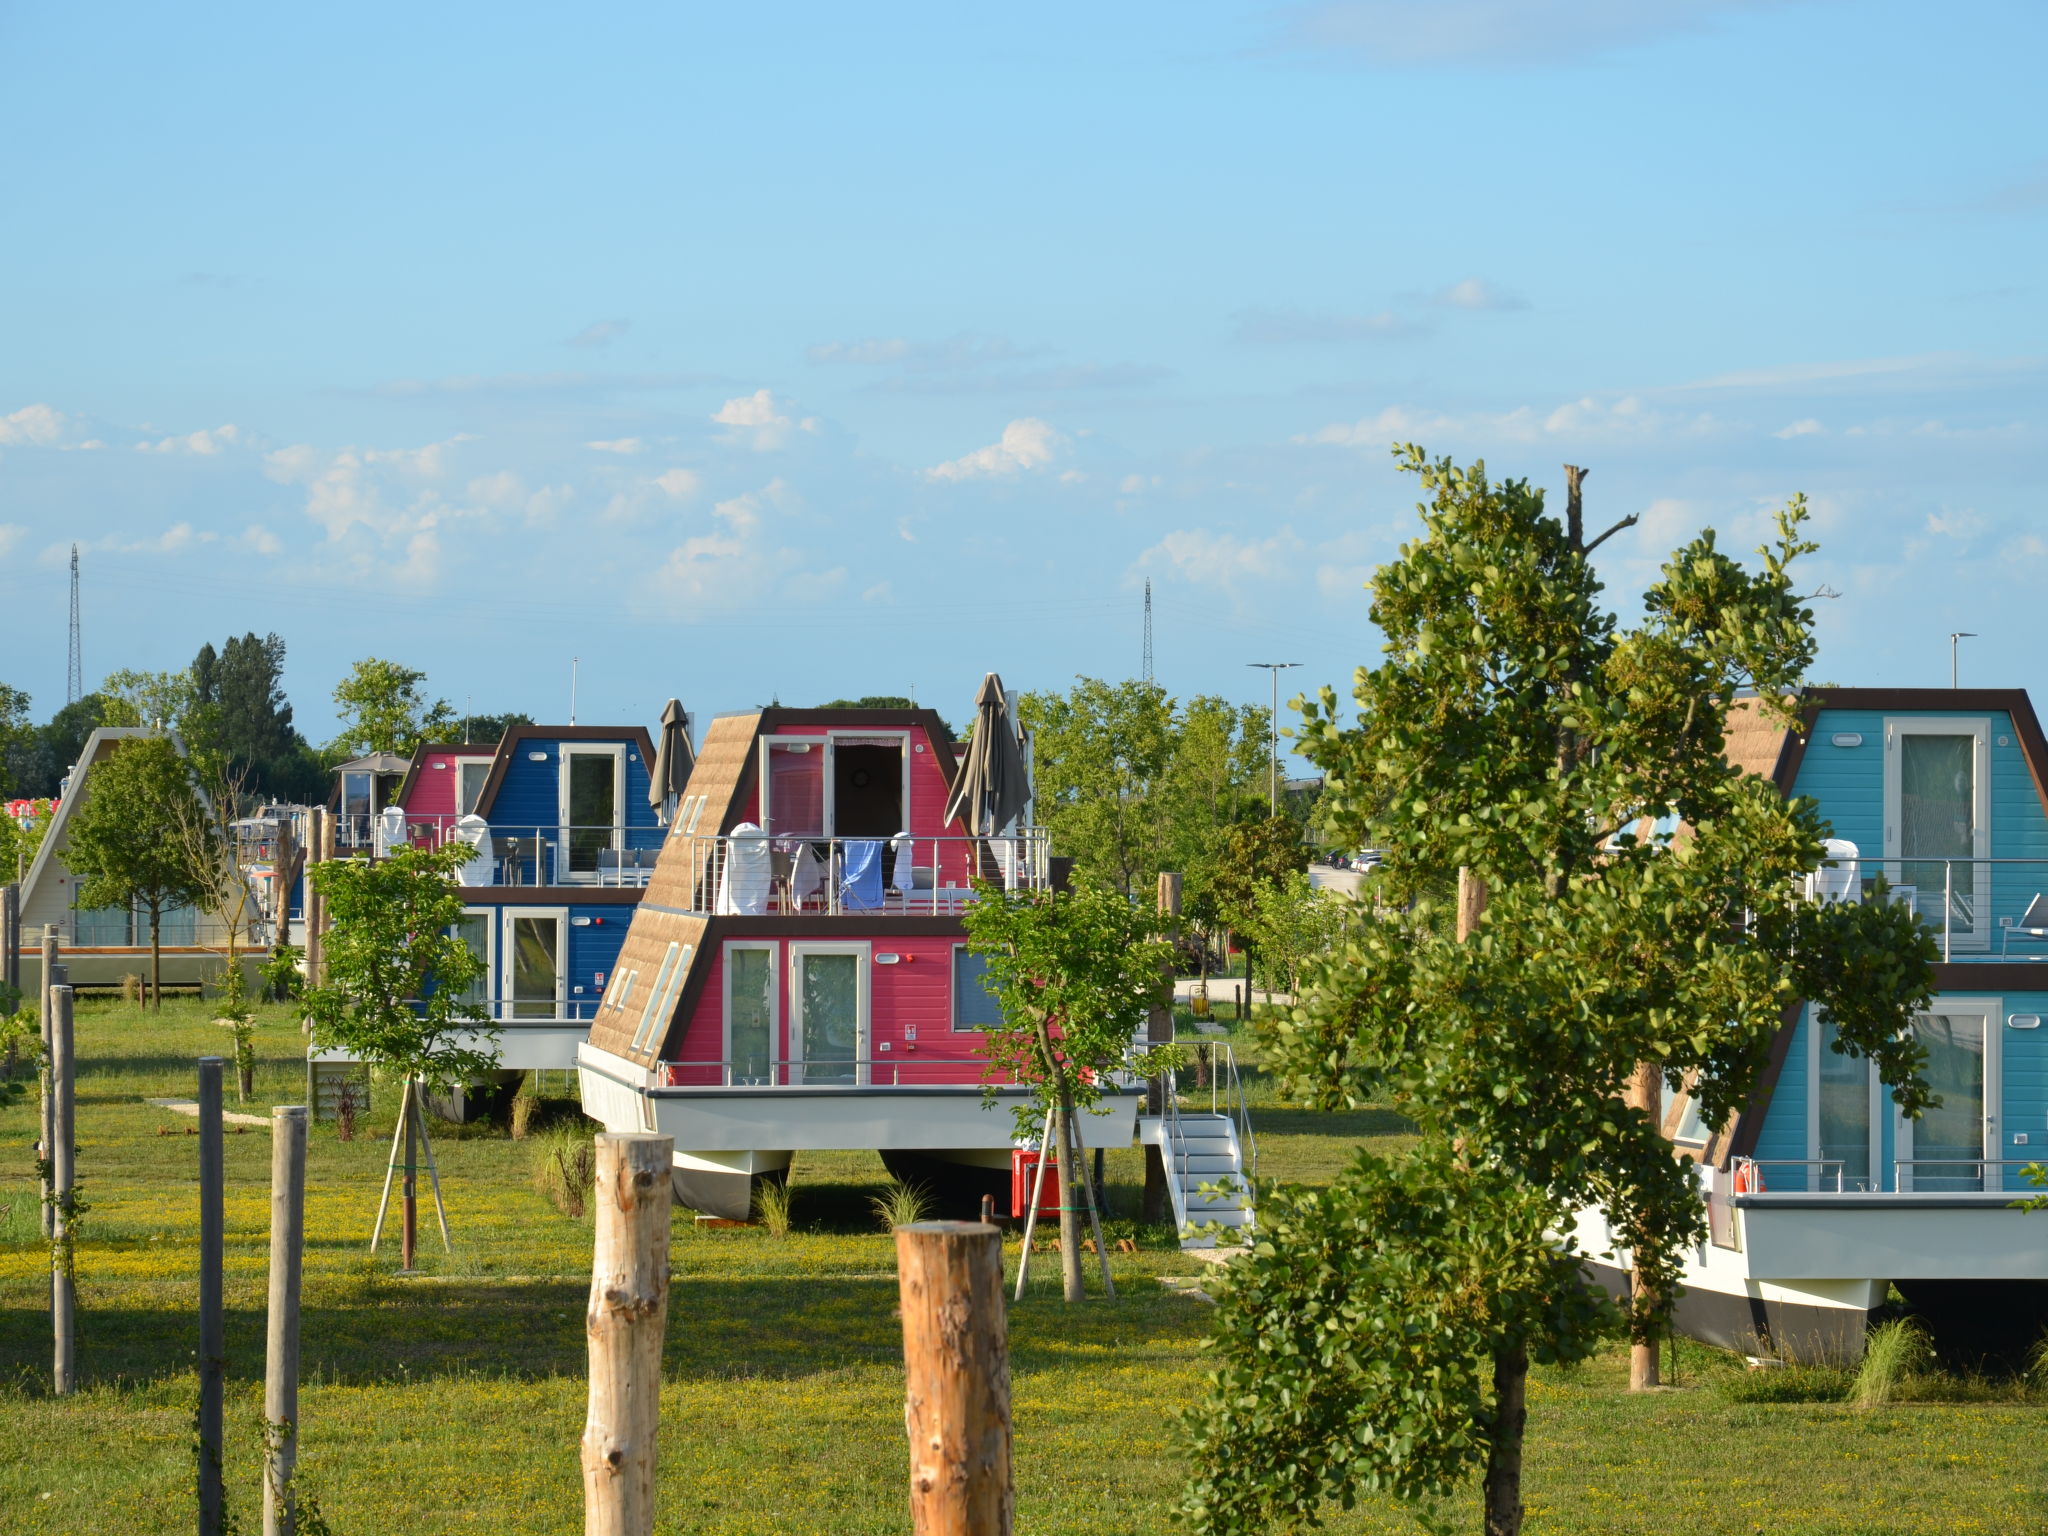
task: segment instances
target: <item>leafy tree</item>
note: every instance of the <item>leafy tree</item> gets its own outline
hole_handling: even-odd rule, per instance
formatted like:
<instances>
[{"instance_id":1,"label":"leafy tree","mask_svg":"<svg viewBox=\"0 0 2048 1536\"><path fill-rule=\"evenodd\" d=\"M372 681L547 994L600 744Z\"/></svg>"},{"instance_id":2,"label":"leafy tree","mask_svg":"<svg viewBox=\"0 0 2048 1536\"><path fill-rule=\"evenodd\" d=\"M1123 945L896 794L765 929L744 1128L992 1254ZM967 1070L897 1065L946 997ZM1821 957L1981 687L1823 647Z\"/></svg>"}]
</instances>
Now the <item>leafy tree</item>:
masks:
<instances>
[{"instance_id":1,"label":"leafy tree","mask_svg":"<svg viewBox=\"0 0 2048 1536\"><path fill-rule=\"evenodd\" d=\"M817 707L833 709L841 708L858 709L915 709L921 707L916 700L906 696L888 695L870 695L857 698L839 698L828 701ZM948 725L947 729L951 734L952 728Z\"/></svg>"},{"instance_id":2,"label":"leafy tree","mask_svg":"<svg viewBox=\"0 0 2048 1536\"><path fill-rule=\"evenodd\" d=\"M79 880L77 901L87 909L140 907L146 911L150 927L152 1007L161 1008L161 923L166 912L198 902L205 890L182 831L207 819L189 764L166 736L122 740L85 776L85 797L71 815L64 857Z\"/></svg>"},{"instance_id":3,"label":"leafy tree","mask_svg":"<svg viewBox=\"0 0 2048 1536\"><path fill-rule=\"evenodd\" d=\"M1067 892L1008 892L986 885L964 915L970 951L986 961L986 987L997 998L1003 1021L983 1035L989 1085L1023 1083L1035 1089L1031 1102L1017 1111L1019 1137L1034 1135L1052 1116L1061 1190L1061 1249L1066 1300L1082 1298L1080 1240L1073 1197L1081 1157L1075 1118L1098 1102L1108 1077L1127 1068L1132 1042L1159 997L1170 954L1157 917L1102 886L1083 881ZM1160 1070L1171 1064L1163 1054L1149 1064Z\"/></svg>"},{"instance_id":4,"label":"leafy tree","mask_svg":"<svg viewBox=\"0 0 2048 1536\"><path fill-rule=\"evenodd\" d=\"M418 1095L423 1090L446 1090L496 1067L495 1035L483 1006L465 999L486 968L457 930L464 909L455 880L470 850L458 843L437 849L403 848L385 858L328 860L311 866L312 884L327 903L331 926L324 940L326 982L303 992L303 1005L317 1047L343 1051L352 1059L368 1062L413 1085L408 1097L409 1133L419 1125ZM406 1231L413 1230L414 1180L405 1180Z\"/></svg>"},{"instance_id":5,"label":"leafy tree","mask_svg":"<svg viewBox=\"0 0 2048 1536\"><path fill-rule=\"evenodd\" d=\"M1644 597L1642 622L1624 631L1599 602L1573 469L1565 521L1546 513L1540 491L1405 449L1400 457L1428 491L1422 534L1374 576L1372 618L1386 639L1381 663L1356 674L1357 721L1340 723L1333 690L1303 708L1305 754L1324 769L1336 828L1387 853L1376 901L1359 905L1337 953L1311 972L1294 1007L1262 1025L1285 1090L1329 1106L1391 1101L1418 1120L1424 1141L1413 1173L1361 1159L1325 1199L1275 1202L1249 1285L1223 1299L1224 1370L1197 1418L1198 1464L1215 1470L1188 1495L1197 1530L1235 1532L1312 1522L1322 1502L1378 1486L1413 1497L1441 1497L1482 1466L1487 1532L1518 1532L1526 1375L1531 1359L1579 1359L1595 1346L1602 1316L1564 1249L1547 1265L1534 1256L1583 1209L1601 1208L1636 1269L1629 1330L1640 1348L1661 1332L1686 1247L1703 1238L1699 1195L1656 1124L1656 1092L1690 1078L1707 1121L1720 1124L1751 1095L1788 1005L1807 1000L1831 1013L1845 1053L1872 1059L1908 1116L1929 1102L1910 1019L1932 996L1934 946L1915 916L1897 903L1809 905L1797 893L1824 854L1817 812L1725 761L1723 720L1744 689L1770 717L1796 725L1796 689L1813 653L1812 616L1791 586L1806 510L1795 500L1754 573L1720 552L1710 531L1674 553ZM1250 1332L1286 1298L1327 1318L1334 1364L1308 1400L1294 1395L1304 1369L1283 1340L1254 1350ZM1456 1319L1423 1310L1405 1276L1463 1277ZM1639 843L1626 831L1643 813L1683 817L1683 837Z\"/></svg>"},{"instance_id":6,"label":"leafy tree","mask_svg":"<svg viewBox=\"0 0 2048 1536\"><path fill-rule=\"evenodd\" d=\"M31 730L24 727L7 753L8 771L14 794L34 798L53 798L58 795L65 773L75 765L91 732L101 726L130 723L123 706L95 692L60 708L45 725Z\"/></svg>"},{"instance_id":7,"label":"leafy tree","mask_svg":"<svg viewBox=\"0 0 2048 1536\"><path fill-rule=\"evenodd\" d=\"M275 632L259 637L253 632L229 638L218 652L210 642L202 646L190 668L194 696L186 736L195 755L217 758L221 775L242 781L255 793L267 796L290 796L318 790L321 777L304 740L293 727L293 711L281 685L286 645Z\"/></svg>"},{"instance_id":8,"label":"leafy tree","mask_svg":"<svg viewBox=\"0 0 2048 1536\"><path fill-rule=\"evenodd\" d=\"M18 879L33 859L54 815L55 802L45 798L23 799L0 802L0 883Z\"/></svg>"},{"instance_id":9,"label":"leafy tree","mask_svg":"<svg viewBox=\"0 0 2048 1536\"><path fill-rule=\"evenodd\" d=\"M0 801L25 792L17 787L17 758L32 744L33 736L29 713L32 696L21 690L0 682Z\"/></svg>"},{"instance_id":10,"label":"leafy tree","mask_svg":"<svg viewBox=\"0 0 2048 1536\"><path fill-rule=\"evenodd\" d=\"M1260 957L1269 990L1298 992L1304 971L1336 945L1350 911L1350 903L1334 892L1315 889L1305 871L1294 868L1279 881L1254 886L1248 910L1238 920L1239 930Z\"/></svg>"},{"instance_id":11,"label":"leafy tree","mask_svg":"<svg viewBox=\"0 0 2048 1536\"><path fill-rule=\"evenodd\" d=\"M1247 975L1249 979L1257 953L1260 899L1306 869L1309 857L1300 825L1283 813L1231 826L1209 876L1208 907L1215 917L1235 930L1247 941Z\"/></svg>"},{"instance_id":12,"label":"leafy tree","mask_svg":"<svg viewBox=\"0 0 2048 1536\"><path fill-rule=\"evenodd\" d=\"M1158 685L1134 680L1115 684L1084 677L1067 693L1026 693L1019 712L1033 736L1035 814L1061 852L1075 856L1077 870L1130 895L1165 869L1177 869L1187 877L1190 906L1198 915L1224 830L1264 802L1250 790L1264 779L1266 710L1234 707L1215 697L1196 697L1181 707Z\"/></svg>"},{"instance_id":13,"label":"leafy tree","mask_svg":"<svg viewBox=\"0 0 2048 1536\"><path fill-rule=\"evenodd\" d=\"M535 723L530 716L515 711L501 714L464 716L461 723L463 743L491 743L501 740L513 727L530 726Z\"/></svg>"},{"instance_id":14,"label":"leafy tree","mask_svg":"<svg viewBox=\"0 0 2048 1536\"><path fill-rule=\"evenodd\" d=\"M442 739L458 720L445 700L427 701L419 689L427 674L373 656L355 663L348 677L336 686L332 696L342 715L343 731L334 744L336 749L361 755L383 751L408 756L424 741Z\"/></svg>"},{"instance_id":15,"label":"leafy tree","mask_svg":"<svg viewBox=\"0 0 2048 1536\"><path fill-rule=\"evenodd\" d=\"M109 674L98 691L107 702L102 714L102 724L165 730L184 728L195 700L190 670L151 672L122 669Z\"/></svg>"}]
</instances>

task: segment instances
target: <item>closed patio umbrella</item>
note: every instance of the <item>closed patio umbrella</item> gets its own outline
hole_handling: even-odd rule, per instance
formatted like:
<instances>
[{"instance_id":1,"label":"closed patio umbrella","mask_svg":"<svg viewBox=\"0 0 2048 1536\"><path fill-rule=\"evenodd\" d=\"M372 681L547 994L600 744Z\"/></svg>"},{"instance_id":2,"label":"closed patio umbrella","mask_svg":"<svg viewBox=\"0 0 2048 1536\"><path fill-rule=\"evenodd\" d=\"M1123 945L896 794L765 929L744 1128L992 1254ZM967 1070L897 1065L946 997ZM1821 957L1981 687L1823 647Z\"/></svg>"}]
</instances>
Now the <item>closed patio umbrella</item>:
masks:
<instances>
[{"instance_id":1,"label":"closed patio umbrella","mask_svg":"<svg viewBox=\"0 0 2048 1536\"><path fill-rule=\"evenodd\" d=\"M1010 717L1000 676L989 672L977 696L975 724L971 743L946 810L945 820L959 820L970 835L981 837L997 835L1019 815L1030 798L1028 776L1014 723Z\"/></svg>"},{"instance_id":2,"label":"closed patio umbrella","mask_svg":"<svg viewBox=\"0 0 2048 1536\"><path fill-rule=\"evenodd\" d=\"M651 771L648 798L660 824L668 826L694 765L694 752L690 741L688 716L677 699L671 698L662 714L660 738Z\"/></svg>"}]
</instances>

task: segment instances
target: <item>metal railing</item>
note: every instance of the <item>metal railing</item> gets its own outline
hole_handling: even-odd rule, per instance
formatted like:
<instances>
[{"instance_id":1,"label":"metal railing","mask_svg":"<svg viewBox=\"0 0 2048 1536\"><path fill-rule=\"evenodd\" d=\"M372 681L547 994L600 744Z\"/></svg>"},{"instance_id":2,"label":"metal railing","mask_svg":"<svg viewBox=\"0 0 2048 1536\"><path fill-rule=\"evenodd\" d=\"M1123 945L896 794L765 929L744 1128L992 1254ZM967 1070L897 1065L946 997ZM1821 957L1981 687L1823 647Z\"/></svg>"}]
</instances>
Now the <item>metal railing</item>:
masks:
<instances>
[{"instance_id":1,"label":"metal railing","mask_svg":"<svg viewBox=\"0 0 2048 1536\"><path fill-rule=\"evenodd\" d=\"M430 813L405 816L402 837L389 836L379 818L354 818L358 823L343 837L341 826L349 817L337 817L337 848L383 856L402 847L430 849L456 842L468 843L475 853L459 878L464 885L513 887L566 885L645 886L661 848L662 832L657 828L627 828L617 823L583 825L570 823L518 824L490 822L485 829L464 833L455 814Z\"/></svg>"},{"instance_id":2,"label":"metal railing","mask_svg":"<svg viewBox=\"0 0 2048 1536\"><path fill-rule=\"evenodd\" d=\"M670 837L662 857L680 861L686 874L683 896L691 912L730 915L956 914L972 903L977 879L1011 890L1042 889L1050 884L1049 841L1043 831L1033 829L1000 837L973 838L963 836L864 838L768 834L706 835L677 832Z\"/></svg>"},{"instance_id":3,"label":"metal railing","mask_svg":"<svg viewBox=\"0 0 2048 1536\"><path fill-rule=\"evenodd\" d=\"M984 1057L913 1057L908 1054L836 1058L772 1056L661 1061L659 1086L673 1088L771 1088L940 1087L981 1089L987 1064Z\"/></svg>"},{"instance_id":4,"label":"metal railing","mask_svg":"<svg viewBox=\"0 0 2048 1536\"><path fill-rule=\"evenodd\" d=\"M2048 894L2048 858L1983 858L1861 855L1834 861L1809 877L1808 891L1816 900L1859 901L1877 900L1876 883L1880 874L1888 887L1884 899L1909 906L1938 936L1944 961L1992 958L2048 961L2048 907L2034 912L2034 901ZM2037 952L2014 956L2010 951L2015 941L2039 944Z\"/></svg>"},{"instance_id":5,"label":"metal railing","mask_svg":"<svg viewBox=\"0 0 2048 1536\"><path fill-rule=\"evenodd\" d=\"M2044 1158L1938 1157L1891 1160L1889 1187L1882 1178L1869 1175L1848 1176L1844 1159L1763 1159L1739 1157L1732 1160L1730 1172L1735 1185L1730 1194L1787 1193L1840 1195L1851 1201L1862 1195L1905 1193L1997 1193L2007 1190L2003 1169L2041 1163ZM1797 1187L1789 1188L1771 1176L1770 1169L1820 1169L1817 1179L1802 1174ZM1924 1167L1967 1171L1922 1175L1917 1172ZM1828 1188L1829 1169L1833 1170L1832 1188Z\"/></svg>"}]
</instances>

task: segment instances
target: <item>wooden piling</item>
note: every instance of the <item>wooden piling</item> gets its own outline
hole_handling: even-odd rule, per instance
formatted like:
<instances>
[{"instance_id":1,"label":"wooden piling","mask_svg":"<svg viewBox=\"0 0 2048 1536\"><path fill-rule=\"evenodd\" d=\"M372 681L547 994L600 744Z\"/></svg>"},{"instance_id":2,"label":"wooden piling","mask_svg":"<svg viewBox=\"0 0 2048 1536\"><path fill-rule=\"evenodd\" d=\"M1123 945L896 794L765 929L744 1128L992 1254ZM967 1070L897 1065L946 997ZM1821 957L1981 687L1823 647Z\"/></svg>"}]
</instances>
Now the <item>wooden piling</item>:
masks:
<instances>
[{"instance_id":1,"label":"wooden piling","mask_svg":"<svg viewBox=\"0 0 2048 1536\"><path fill-rule=\"evenodd\" d=\"M299 1428L297 1395L300 1343L300 1316L308 1110L303 1106L276 1106L272 1113L272 1184L265 1393L265 1470L263 1494L263 1536L293 1536L297 1529L294 1479Z\"/></svg>"},{"instance_id":2,"label":"wooden piling","mask_svg":"<svg viewBox=\"0 0 2048 1536\"><path fill-rule=\"evenodd\" d=\"M74 998L72 988L67 985L51 988L51 1125L47 1156L50 1164L54 1223L51 1296L53 1339L53 1393L62 1397L75 1391L75 1233L71 1207L75 1189L74 1059Z\"/></svg>"},{"instance_id":3,"label":"wooden piling","mask_svg":"<svg viewBox=\"0 0 2048 1536\"><path fill-rule=\"evenodd\" d=\"M198 1536L223 1536L223 1414L225 1359L223 1307L224 1187L221 1057L200 1057L198 1065L199 1245L199 1315L197 1449Z\"/></svg>"},{"instance_id":4,"label":"wooden piling","mask_svg":"<svg viewBox=\"0 0 2048 1536\"><path fill-rule=\"evenodd\" d=\"M1149 1142L1143 1147L1144 1181L1141 1210L1144 1222L1155 1224L1168 1221L1169 1195L1163 1146ZM1160 1044L1171 1043L1175 1037L1175 1023L1171 1005L1175 965L1169 961L1165 979L1165 999L1148 1011L1146 1034L1149 1043ZM1161 872L1158 878L1158 911L1167 917L1178 918L1182 908L1183 880L1179 873ZM1147 1115L1158 1120L1166 1115L1166 1095L1173 1091L1173 1084L1162 1076L1152 1076L1147 1083Z\"/></svg>"},{"instance_id":5,"label":"wooden piling","mask_svg":"<svg viewBox=\"0 0 2048 1536\"><path fill-rule=\"evenodd\" d=\"M588 1411L581 1446L586 1536L653 1536L659 1395L668 1292L673 1137L641 1133L596 1136L594 1262L586 1320L589 1354Z\"/></svg>"},{"instance_id":6,"label":"wooden piling","mask_svg":"<svg viewBox=\"0 0 2048 1536\"><path fill-rule=\"evenodd\" d=\"M908 1438L910 1503L915 1536L1010 1536L1014 1521L1009 1378L998 1230L985 1223L929 1222L896 1228L906 1381L905 1424Z\"/></svg>"},{"instance_id":7,"label":"wooden piling","mask_svg":"<svg viewBox=\"0 0 2048 1536\"><path fill-rule=\"evenodd\" d=\"M42 960L39 980L40 1028L43 1062L41 1077L39 1140L40 1156L48 1160L52 1143L53 1090L49 1068L53 1025L52 989L58 984L57 978L59 945L56 934L46 925L42 946ZM55 1210L51 1203L52 1189L47 1174L40 1181L42 1231L46 1241L55 1237Z\"/></svg>"}]
</instances>

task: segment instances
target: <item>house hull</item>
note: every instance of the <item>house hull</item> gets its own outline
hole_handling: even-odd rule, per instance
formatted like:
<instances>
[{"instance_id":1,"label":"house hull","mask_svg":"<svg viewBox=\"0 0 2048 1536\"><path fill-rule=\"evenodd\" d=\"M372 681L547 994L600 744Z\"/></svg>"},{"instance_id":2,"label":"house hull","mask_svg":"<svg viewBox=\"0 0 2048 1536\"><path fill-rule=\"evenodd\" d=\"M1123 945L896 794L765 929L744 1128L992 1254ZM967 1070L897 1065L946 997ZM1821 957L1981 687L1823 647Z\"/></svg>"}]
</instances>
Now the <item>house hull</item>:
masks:
<instances>
[{"instance_id":1,"label":"house hull","mask_svg":"<svg viewBox=\"0 0 2048 1536\"><path fill-rule=\"evenodd\" d=\"M991 1103L979 1085L660 1087L648 1069L585 1043L577 1057L584 1110L611 1131L651 1131L675 1138L678 1197L701 1213L742 1218L750 1214L754 1180L784 1171L797 1151L872 1150L895 1157L904 1168L957 1169L962 1184L986 1183L992 1170L1007 1170L1010 1152L1017 1144L1013 1109L1026 1101L1025 1089L998 1089ZM1098 1113L1083 1116L1078 1127L1085 1150L1131 1145L1141 1093L1121 1090L1103 1095Z\"/></svg>"}]
</instances>

